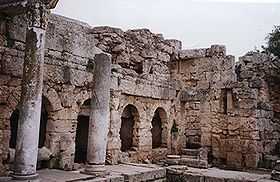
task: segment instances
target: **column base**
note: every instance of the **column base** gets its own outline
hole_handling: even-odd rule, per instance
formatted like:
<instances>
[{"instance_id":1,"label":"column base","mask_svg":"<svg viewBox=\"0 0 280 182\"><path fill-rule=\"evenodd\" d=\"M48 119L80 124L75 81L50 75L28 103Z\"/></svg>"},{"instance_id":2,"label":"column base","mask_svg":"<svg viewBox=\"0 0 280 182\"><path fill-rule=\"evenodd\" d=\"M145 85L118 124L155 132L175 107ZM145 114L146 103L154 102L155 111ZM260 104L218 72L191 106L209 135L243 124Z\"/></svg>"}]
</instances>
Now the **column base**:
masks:
<instances>
[{"instance_id":1,"label":"column base","mask_svg":"<svg viewBox=\"0 0 280 182\"><path fill-rule=\"evenodd\" d=\"M104 177L110 173L106 170L105 165L93 165L87 164L84 170L82 171L81 172L81 173L94 176L97 177Z\"/></svg>"},{"instance_id":2,"label":"column base","mask_svg":"<svg viewBox=\"0 0 280 182\"><path fill-rule=\"evenodd\" d=\"M39 176L36 172L35 174L27 175L13 174L11 175L13 180L20 181L28 181L37 182L41 181L39 180Z\"/></svg>"}]
</instances>

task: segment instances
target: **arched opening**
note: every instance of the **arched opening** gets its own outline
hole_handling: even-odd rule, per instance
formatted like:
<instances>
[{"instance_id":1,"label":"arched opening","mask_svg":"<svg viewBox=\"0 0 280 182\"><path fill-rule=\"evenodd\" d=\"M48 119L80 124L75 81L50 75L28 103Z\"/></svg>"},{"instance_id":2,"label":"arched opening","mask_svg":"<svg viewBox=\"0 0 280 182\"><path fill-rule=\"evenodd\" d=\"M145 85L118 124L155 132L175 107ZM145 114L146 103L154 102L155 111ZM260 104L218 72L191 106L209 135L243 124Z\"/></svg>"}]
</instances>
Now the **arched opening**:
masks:
<instances>
[{"instance_id":1,"label":"arched opening","mask_svg":"<svg viewBox=\"0 0 280 182\"><path fill-rule=\"evenodd\" d=\"M152 120L152 127L151 131L152 135L152 148L166 147L167 145L167 130L165 126L163 125L167 123L167 115L163 108L158 108L155 112L154 116Z\"/></svg>"},{"instance_id":2,"label":"arched opening","mask_svg":"<svg viewBox=\"0 0 280 182\"><path fill-rule=\"evenodd\" d=\"M12 164L14 160L15 150L17 142L17 134L18 126L19 114L19 110L17 107L13 112L10 118L10 132L9 149L10 147L9 160L10 164ZM50 103L47 98L43 96L42 98L41 113L40 124L39 139L38 148L40 149L44 147L45 146L46 134L47 125L48 119L48 111L50 108ZM37 169L47 168L49 163L48 164L49 161L41 159L41 162L39 158L38 157Z\"/></svg>"},{"instance_id":3,"label":"arched opening","mask_svg":"<svg viewBox=\"0 0 280 182\"><path fill-rule=\"evenodd\" d=\"M41 148L45 145L46 134L46 130L48 118L48 111L47 113L48 108L50 105L49 100L48 102L47 98L43 97L42 100L41 112L40 127L39 138L39 142L38 147ZM17 109L15 109L10 118L10 130L11 134L9 143L9 147L12 149L15 149L16 145L17 137L18 121L19 117L19 110Z\"/></svg>"},{"instance_id":4,"label":"arched opening","mask_svg":"<svg viewBox=\"0 0 280 182\"><path fill-rule=\"evenodd\" d=\"M81 110L78 116L78 120L76 132L75 145L75 153L74 162L79 164L86 163L87 155L88 140L89 126L90 107L91 99L87 99L81 107Z\"/></svg>"},{"instance_id":5,"label":"arched opening","mask_svg":"<svg viewBox=\"0 0 280 182\"><path fill-rule=\"evenodd\" d=\"M121 123L120 135L121 143L121 151L125 152L133 149L133 147L137 147L136 137L135 122L136 124L139 120L139 115L138 111L136 107L132 105L127 105L129 106L126 106L122 114L121 119L122 122Z\"/></svg>"}]
</instances>

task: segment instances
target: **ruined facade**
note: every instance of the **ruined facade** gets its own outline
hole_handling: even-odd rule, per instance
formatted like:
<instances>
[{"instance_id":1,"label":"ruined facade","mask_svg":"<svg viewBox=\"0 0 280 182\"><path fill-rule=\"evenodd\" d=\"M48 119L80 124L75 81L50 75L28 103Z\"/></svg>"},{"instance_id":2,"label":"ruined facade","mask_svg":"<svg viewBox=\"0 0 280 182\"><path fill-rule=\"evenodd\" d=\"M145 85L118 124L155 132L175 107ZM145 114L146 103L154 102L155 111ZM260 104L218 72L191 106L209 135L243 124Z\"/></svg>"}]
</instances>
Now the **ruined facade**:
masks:
<instances>
[{"instance_id":1,"label":"ruined facade","mask_svg":"<svg viewBox=\"0 0 280 182\"><path fill-rule=\"evenodd\" d=\"M99 98L97 89L101 87L95 76L97 55L103 52L111 55L110 108L110 122L108 135L106 161L109 165L121 162L157 162L166 158L167 154L181 154L184 149L198 149L203 148L207 150L208 162L216 166L238 169L263 167L272 168L271 160L279 155L279 121L280 117L279 78L279 64L275 58L259 53L248 53L236 63L233 56L226 55L226 48L217 44L205 49L183 50L180 41L164 39L161 34L153 34L148 29L130 30L125 32L117 28L105 27L97 27L93 28L86 24L56 15L51 15L46 34L44 77L41 120L40 125L39 156L49 152L48 158L39 157L38 167L57 168L71 171L79 166L75 163L86 163L85 157L88 153L89 134L91 130L90 117L96 103L102 103L103 98ZM13 153L16 143L18 112L20 97L25 44L26 19L22 16L11 18L1 17L0 26L0 159L0 175L6 175L13 161Z\"/></svg>"}]
</instances>

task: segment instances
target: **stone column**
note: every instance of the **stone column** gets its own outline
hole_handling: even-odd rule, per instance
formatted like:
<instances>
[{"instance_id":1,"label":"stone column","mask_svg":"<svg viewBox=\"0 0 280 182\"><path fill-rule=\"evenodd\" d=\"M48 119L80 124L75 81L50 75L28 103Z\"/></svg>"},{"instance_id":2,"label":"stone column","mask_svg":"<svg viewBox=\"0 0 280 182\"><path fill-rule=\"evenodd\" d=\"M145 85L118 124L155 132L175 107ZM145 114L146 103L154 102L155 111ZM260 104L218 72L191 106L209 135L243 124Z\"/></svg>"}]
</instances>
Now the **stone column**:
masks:
<instances>
[{"instance_id":1,"label":"stone column","mask_svg":"<svg viewBox=\"0 0 280 182\"><path fill-rule=\"evenodd\" d=\"M102 176L106 174L105 165L106 153L107 141L107 137L109 128L110 116L110 96L111 74L111 56L104 53L95 55L95 60L94 80L93 91L93 95L91 103L91 108L89 128L88 146L87 157L87 165L85 171L85 173L97 176Z\"/></svg>"},{"instance_id":2,"label":"stone column","mask_svg":"<svg viewBox=\"0 0 280 182\"><path fill-rule=\"evenodd\" d=\"M15 158L14 167L14 172L13 177L20 180L31 179L37 177L36 169L38 149L39 135L40 124L41 106L42 98L43 76L45 35L47 24L47 17L49 13L44 3L39 1L28 4L27 15L26 43L23 73L22 84L19 120Z\"/></svg>"}]
</instances>

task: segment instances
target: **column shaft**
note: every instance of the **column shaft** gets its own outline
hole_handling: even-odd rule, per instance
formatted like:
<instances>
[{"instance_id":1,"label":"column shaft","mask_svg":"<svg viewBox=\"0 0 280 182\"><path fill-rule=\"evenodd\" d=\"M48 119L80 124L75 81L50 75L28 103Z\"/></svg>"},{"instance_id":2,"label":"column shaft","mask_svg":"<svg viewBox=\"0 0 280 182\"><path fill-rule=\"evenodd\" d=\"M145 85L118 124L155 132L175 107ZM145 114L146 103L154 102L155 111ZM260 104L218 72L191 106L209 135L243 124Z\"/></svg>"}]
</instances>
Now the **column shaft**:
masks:
<instances>
[{"instance_id":1,"label":"column shaft","mask_svg":"<svg viewBox=\"0 0 280 182\"><path fill-rule=\"evenodd\" d=\"M111 57L106 54L102 53L96 55L95 58L94 86L93 91L93 96L91 104L91 109L89 129L88 146L87 157L88 167L86 168L86 172L95 172L99 170L96 167L94 170L94 166L101 166L105 165L106 154L107 140L110 118L110 94L111 72Z\"/></svg>"},{"instance_id":2,"label":"column shaft","mask_svg":"<svg viewBox=\"0 0 280 182\"><path fill-rule=\"evenodd\" d=\"M40 125L41 107L42 98L43 76L44 53L45 37L45 30L47 22L46 16L47 18L48 11L43 3L36 3L29 6L27 14L28 16L28 24L26 32L26 43L24 65L23 76L22 80L21 101L17 135L17 141L14 166L14 177L19 179L32 178L37 176L36 171Z\"/></svg>"}]
</instances>

